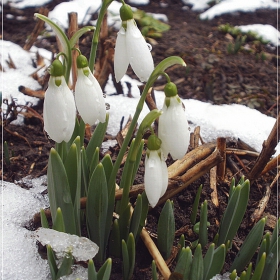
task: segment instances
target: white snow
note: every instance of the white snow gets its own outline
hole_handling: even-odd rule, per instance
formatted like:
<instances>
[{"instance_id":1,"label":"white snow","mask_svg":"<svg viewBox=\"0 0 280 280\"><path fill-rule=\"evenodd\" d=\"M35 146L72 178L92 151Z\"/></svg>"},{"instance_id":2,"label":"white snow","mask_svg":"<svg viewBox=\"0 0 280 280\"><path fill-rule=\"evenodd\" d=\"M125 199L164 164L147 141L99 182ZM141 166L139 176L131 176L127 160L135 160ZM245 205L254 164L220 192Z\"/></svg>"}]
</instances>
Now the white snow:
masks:
<instances>
[{"instance_id":1,"label":"white snow","mask_svg":"<svg viewBox=\"0 0 280 280\"><path fill-rule=\"evenodd\" d=\"M2 237L0 258L2 279L20 280L25 279L35 280L42 279L50 279L48 263L40 257L37 250L34 234L25 228L35 213L39 212L41 208L48 208L48 198L43 194L46 187L46 176L31 180L25 177L21 180L31 188L27 190L21 188L17 185L5 182L0 190L0 194L2 205L1 221L2 227ZM213 105L190 99L191 100L183 100L187 117L192 124L190 129L200 125L202 138L205 142L213 141L220 136L232 138L240 138L258 151L261 150L263 141L267 138L275 122L275 119L242 105ZM26 96L18 91L18 87L22 85L36 90L40 88L39 84L29 76L36 70L31 64L37 50L44 56L46 66L50 65L51 52L33 47L30 52L25 51L18 46L10 42L2 41L1 63L5 70L1 75L3 98L16 99L17 104L24 105L29 102L35 104L39 99ZM121 81L124 87L125 96L113 95L115 90L110 79L105 89L107 96L106 100L110 105L110 116L108 133L116 135L119 129L121 118L125 117L124 125L130 114L134 114L135 108L140 95L138 87L141 83L126 76ZM270 8L272 13L279 7L279 1L267 0L224 0L210 8L207 3L210 0L182 0L186 4L193 4L192 10L207 10L200 15L201 19L210 19L225 13L231 13L241 11L254 11L260 8ZM50 13L50 18L55 18L63 26L68 20L67 12L74 11L79 13L78 19L82 21L89 14L94 12L99 8L101 0L90 1L84 0L75 0L64 4ZM257 31L265 39L270 40L272 44L279 45L279 32L268 25L248 26L238 26L246 33L246 28ZM2 0L3 5L9 2L12 7L21 9L30 6L41 6L50 1L36 0ZM109 24L115 24L117 29L120 22L118 12L120 6L119 2L114 1L110 7ZM87 272L84 268L75 266L73 274L63 279L87 279ZM162 92L155 91L158 108L162 107L164 96ZM18 69L9 69L6 62L9 53ZM133 99L126 96L127 92L125 82L131 82ZM142 5L148 4L148 0L131 0L127 3ZM146 104L139 120L140 122L148 111ZM280 152L278 144L276 155ZM109 145L109 140L104 146Z\"/></svg>"}]
</instances>

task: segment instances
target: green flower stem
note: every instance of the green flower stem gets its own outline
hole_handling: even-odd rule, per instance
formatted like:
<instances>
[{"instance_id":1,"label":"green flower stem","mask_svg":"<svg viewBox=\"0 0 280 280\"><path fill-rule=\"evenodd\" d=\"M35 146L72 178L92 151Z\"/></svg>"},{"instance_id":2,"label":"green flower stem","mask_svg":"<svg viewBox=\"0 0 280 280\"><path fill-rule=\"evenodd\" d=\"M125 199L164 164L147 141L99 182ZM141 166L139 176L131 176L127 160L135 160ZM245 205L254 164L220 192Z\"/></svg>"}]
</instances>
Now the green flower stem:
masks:
<instances>
[{"instance_id":1,"label":"green flower stem","mask_svg":"<svg viewBox=\"0 0 280 280\"><path fill-rule=\"evenodd\" d=\"M114 0L103 0L102 4L98 18L95 31L93 37L92 42L90 55L89 62L89 67L92 72L93 72L96 56L96 54L99 38L101 26L103 19L108 7L113 1Z\"/></svg>"},{"instance_id":2,"label":"green flower stem","mask_svg":"<svg viewBox=\"0 0 280 280\"><path fill-rule=\"evenodd\" d=\"M130 126L121 148L119 152L118 156L116 160L110 177L109 184L110 185L115 183L116 176L121 163L123 157L133 133L138 120L140 114L143 108L146 97L150 88L156 80L158 77L160 75L169 67L175 64L179 64L183 66L187 66L186 65L182 58L181 58L177 56L172 56L165 59L159 63L152 73L145 86L141 96L138 103L137 107ZM139 144L138 143L139 139L135 139L135 146L136 148Z\"/></svg>"}]
</instances>

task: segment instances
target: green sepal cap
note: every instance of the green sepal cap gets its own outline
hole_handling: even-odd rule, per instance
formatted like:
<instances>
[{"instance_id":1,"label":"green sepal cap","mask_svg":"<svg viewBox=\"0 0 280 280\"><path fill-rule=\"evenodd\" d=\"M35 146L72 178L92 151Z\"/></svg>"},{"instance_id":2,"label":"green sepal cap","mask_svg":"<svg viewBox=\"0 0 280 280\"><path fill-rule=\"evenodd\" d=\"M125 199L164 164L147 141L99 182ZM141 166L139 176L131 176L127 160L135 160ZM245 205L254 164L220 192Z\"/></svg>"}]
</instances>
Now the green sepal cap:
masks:
<instances>
[{"instance_id":1,"label":"green sepal cap","mask_svg":"<svg viewBox=\"0 0 280 280\"><path fill-rule=\"evenodd\" d=\"M82 68L88 67L88 62L87 58L83 55L79 55L77 58L76 63L77 61L77 68L81 69Z\"/></svg>"},{"instance_id":2,"label":"green sepal cap","mask_svg":"<svg viewBox=\"0 0 280 280\"><path fill-rule=\"evenodd\" d=\"M149 150L159 150L161 146L162 141L155 135L153 134L149 136L147 146Z\"/></svg>"},{"instance_id":3,"label":"green sepal cap","mask_svg":"<svg viewBox=\"0 0 280 280\"><path fill-rule=\"evenodd\" d=\"M173 82L169 82L165 85L164 90L164 92L167 98L168 97L173 97L177 95L178 93L177 87Z\"/></svg>"},{"instance_id":4,"label":"green sepal cap","mask_svg":"<svg viewBox=\"0 0 280 280\"><path fill-rule=\"evenodd\" d=\"M55 59L51 65L50 70L50 75L55 77L59 77L64 75L64 67L60 60L59 59Z\"/></svg>"},{"instance_id":5,"label":"green sepal cap","mask_svg":"<svg viewBox=\"0 0 280 280\"><path fill-rule=\"evenodd\" d=\"M120 16L122 21L125 21L133 19L133 12L130 6L126 4L123 4L121 8L120 9Z\"/></svg>"}]
</instances>

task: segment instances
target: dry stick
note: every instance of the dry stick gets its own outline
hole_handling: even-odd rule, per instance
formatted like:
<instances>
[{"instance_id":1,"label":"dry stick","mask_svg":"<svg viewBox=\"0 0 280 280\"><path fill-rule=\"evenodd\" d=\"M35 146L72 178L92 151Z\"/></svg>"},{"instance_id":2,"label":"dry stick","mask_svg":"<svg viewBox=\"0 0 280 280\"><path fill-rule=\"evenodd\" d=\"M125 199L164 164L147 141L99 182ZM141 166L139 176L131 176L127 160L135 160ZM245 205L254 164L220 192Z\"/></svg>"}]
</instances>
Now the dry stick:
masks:
<instances>
[{"instance_id":1,"label":"dry stick","mask_svg":"<svg viewBox=\"0 0 280 280\"><path fill-rule=\"evenodd\" d=\"M78 29L78 16L76 12L70 12L72 13L68 13L69 28L68 31L68 38L71 38L75 33ZM76 60L79 54L76 50L72 51L72 84L73 82L72 87L74 90L76 82L77 78L77 69ZM74 47L77 48L79 48L79 42L77 41Z\"/></svg>"},{"instance_id":2,"label":"dry stick","mask_svg":"<svg viewBox=\"0 0 280 280\"><path fill-rule=\"evenodd\" d=\"M234 154L242 156L247 156L258 157L259 155L259 153L258 152L254 152L249 150L243 150L232 148L227 148L226 150L226 154Z\"/></svg>"},{"instance_id":3,"label":"dry stick","mask_svg":"<svg viewBox=\"0 0 280 280\"><path fill-rule=\"evenodd\" d=\"M217 192L217 168L215 165L214 167L210 169L210 187L213 191L211 193L211 199L214 205L217 207L219 206L219 202Z\"/></svg>"},{"instance_id":4,"label":"dry stick","mask_svg":"<svg viewBox=\"0 0 280 280\"><path fill-rule=\"evenodd\" d=\"M277 167L280 161L280 154L276 157L275 157L270 161L269 161L263 170L261 174L262 175L266 174L268 172L273 169Z\"/></svg>"},{"instance_id":5,"label":"dry stick","mask_svg":"<svg viewBox=\"0 0 280 280\"><path fill-rule=\"evenodd\" d=\"M256 180L261 174L261 173L266 165L269 161L271 157L275 152L275 148L276 146L279 141L278 136L278 132L280 129L280 114L278 114L278 116L274 125L271 132L266 141L263 142L263 147L259 157L258 157L254 166L248 175L248 178L252 181Z\"/></svg>"},{"instance_id":6,"label":"dry stick","mask_svg":"<svg viewBox=\"0 0 280 280\"><path fill-rule=\"evenodd\" d=\"M200 133L200 126L196 126L198 127L195 127L193 135L194 137L194 144L193 142L194 146L192 147L196 148L199 147Z\"/></svg>"},{"instance_id":7,"label":"dry stick","mask_svg":"<svg viewBox=\"0 0 280 280\"><path fill-rule=\"evenodd\" d=\"M222 160L217 166L217 176L218 180L224 181L225 176L226 164L226 138L222 137L218 137L217 140L217 148L220 152L221 158L222 156Z\"/></svg>"},{"instance_id":8,"label":"dry stick","mask_svg":"<svg viewBox=\"0 0 280 280\"><path fill-rule=\"evenodd\" d=\"M161 274L164 278L164 279L168 280L171 273L162 256L158 250L158 249L156 246L148 233L145 228L143 228L140 234L141 237L144 243L149 251L155 262Z\"/></svg>"},{"instance_id":9,"label":"dry stick","mask_svg":"<svg viewBox=\"0 0 280 280\"><path fill-rule=\"evenodd\" d=\"M254 212L251 216L251 222L254 223L258 221L261 217L266 207L270 197L271 191L272 188L277 181L280 175L280 171L275 177L273 181L270 185L267 185L265 194L261 200L260 201Z\"/></svg>"},{"instance_id":10,"label":"dry stick","mask_svg":"<svg viewBox=\"0 0 280 280\"><path fill-rule=\"evenodd\" d=\"M31 34L27 40L23 48L25 50L30 50L37 38L39 34L43 31L45 27L44 26L44 21L40 19L38 19L34 28ZM48 8L42 7L39 9L39 13L47 17L49 12Z\"/></svg>"}]
</instances>

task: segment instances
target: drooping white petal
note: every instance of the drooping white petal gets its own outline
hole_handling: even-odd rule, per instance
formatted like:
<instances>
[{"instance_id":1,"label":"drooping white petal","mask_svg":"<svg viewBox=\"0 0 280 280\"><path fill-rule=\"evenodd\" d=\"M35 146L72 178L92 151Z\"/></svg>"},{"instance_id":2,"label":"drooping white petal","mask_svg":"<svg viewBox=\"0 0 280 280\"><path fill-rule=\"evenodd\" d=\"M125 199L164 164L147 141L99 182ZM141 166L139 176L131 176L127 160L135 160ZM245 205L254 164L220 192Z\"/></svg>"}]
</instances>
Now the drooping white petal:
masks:
<instances>
[{"instance_id":1,"label":"drooping white petal","mask_svg":"<svg viewBox=\"0 0 280 280\"><path fill-rule=\"evenodd\" d=\"M119 31L117 36L115 49L114 62L114 69L116 81L119 82L122 78L126 72L129 64L129 59L127 54L126 41L126 33L123 27L121 27L120 31Z\"/></svg>"},{"instance_id":2,"label":"drooping white petal","mask_svg":"<svg viewBox=\"0 0 280 280\"><path fill-rule=\"evenodd\" d=\"M149 48L145 40L140 31L137 27L134 20L127 20L126 41L126 45L128 58L130 63L133 70L140 80L142 82L147 81L150 75L154 69L154 64L152 56Z\"/></svg>"},{"instance_id":3,"label":"drooping white petal","mask_svg":"<svg viewBox=\"0 0 280 280\"><path fill-rule=\"evenodd\" d=\"M162 185L168 183L168 176L166 164L163 162L159 156L158 151L146 151L150 154L148 155L150 156L146 155L145 162L145 169L144 180L145 190L149 202L152 207L155 207L163 193L163 188L164 190L165 188L164 193L168 185ZM167 180L165 177L163 176L167 176ZM164 168L163 163L165 164ZM166 172L165 169L166 166Z\"/></svg>"},{"instance_id":4,"label":"drooping white petal","mask_svg":"<svg viewBox=\"0 0 280 280\"><path fill-rule=\"evenodd\" d=\"M55 78L51 77L49 82L49 86L45 94L44 106L43 110L44 126L45 131L48 133L49 137L58 143L60 143L63 141L68 142L72 136L75 125L76 111L75 103L73 95L71 91L68 87L64 78L65 77L60 77L61 81L61 85L57 86L55 83Z\"/></svg>"},{"instance_id":5,"label":"drooping white petal","mask_svg":"<svg viewBox=\"0 0 280 280\"><path fill-rule=\"evenodd\" d=\"M75 89L75 98L76 104L78 111L85 123L92 125L98 120L101 122L104 122L106 117L106 111L105 102L103 96L102 90L98 82L89 69L89 75L87 76L83 74L83 69L78 69L78 75L76 84Z\"/></svg>"},{"instance_id":6,"label":"drooping white petal","mask_svg":"<svg viewBox=\"0 0 280 280\"><path fill-rule=\"evenodd\" d=\"M168 108L164 102L163 110L162 108L163 114L159 118L158 136L162 141L162 149L166 157L169 152L173 159L179 159L183 157L187 151L189 144L190 139L190 135L188 123L184 110L182 106L181 100L179 100L177 96L170 98L170 104Z\"/></svg>"},{"instance_id":7,"label":"drooping white petal","mask_svg":"<svg viewBox=\"0 0 280 280\"><path fill-rule=\"evenodd\" d=\"M167 189L168 185L168 169L165 161L162 156L161 162L162 166L162 188L160 197L162 197L165 193Z\"/></svg>"}]
</instances>

